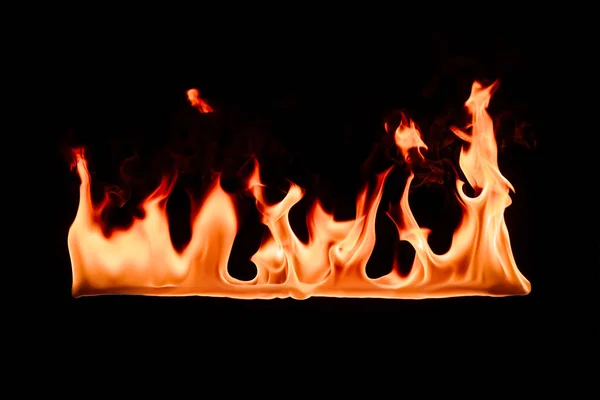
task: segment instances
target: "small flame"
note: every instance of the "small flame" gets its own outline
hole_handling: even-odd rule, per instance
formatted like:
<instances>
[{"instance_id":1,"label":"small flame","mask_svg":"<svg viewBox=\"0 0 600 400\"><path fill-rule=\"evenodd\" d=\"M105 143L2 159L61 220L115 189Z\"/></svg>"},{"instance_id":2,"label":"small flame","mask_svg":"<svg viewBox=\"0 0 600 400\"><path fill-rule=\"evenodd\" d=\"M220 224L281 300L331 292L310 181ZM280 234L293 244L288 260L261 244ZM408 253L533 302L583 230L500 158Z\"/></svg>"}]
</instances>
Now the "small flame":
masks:
<instances>
[{"instance_id":1,"label":"small flame","mask_svg":"<svg viewBox=\"0 0 600 400\"><path fill-rule=\"evenodd\" d=\"M428 243L429 230L419 226L409 206L409 190L413 175L409 177L399 204L387 214L396 224L400 240L406 240L415 248L416 256L410 273L403 278L396 267L388 275L375 279L367 277L366 266L375 245L375 219L389 170L377 176L374 190L364 190L358 195L356 218L351 221L337 221L317 201L307 215L309 239L306 244L299 240L290 226L289 211L303 198L304 190L292 183L284 199L273 205L265 201L257 161L247 184L269 234L251 259L257 268L257 275L250 281L237 280L228 273L227 266L239 225L234 198L223 190L217 178L192 222L192 235L189 245L181 252L175 251L170 239L165 202L173 183L166 180L144 203L145 217L134 221L130 227L105 237L97 218L99 206L91 204L90 177L83 152L76 153L76 167L81 180L79 209L67 237L73 272L73 296L102 294L197 295L251 299L290 298L303 299L313 296L346 297L423 298L475 295L492 296L522 295L530 292L531 284L518 270L512 252L503 210L512 203L508 192L514 189L498 170L496 145L492 121L486 110L494 85L485 88L475 81L470 97L465 104L472 117L470 134L453 127L453 132L469 144L461 150L459 163L469 183L479 190L477 198L467 197L462 190L464 183L458 179L456 183L464 217L454 233L451 248L443 255L434 254ZM395 132L395 142L408 163L424 159L425 145L415 124L404 119Z\"/></svg>"},{"instance_id":2,"label":"small flame","mask_svg":"<svg viewBox=\"0 0 600 400\"><path fill-rule=\"evenodd\" d=\"M196 108L199 112L203 114L210 113L214 112L214 110L204 99L200 97L200 93L198 89L192 88L187 91L187 96L189 101L192 106Z\"/></svg>"},{"instance_id":3,"label":"small flame","mask_svg":"<svg viewBox=\"0 0 600 400\"><path fill-rule=\"evenodd\" d=\"M407 120L404 114L402 114L402 119L397 129L396 129L394 138L396 145L400 150L405 160L409 165L417 162L421 162L425 160L424 152L428 150L428 148L423 141L421 134L412 120L408 121ZM388 130L387 122L385 125L386 131Z\"/></svg>"}]
</instances>

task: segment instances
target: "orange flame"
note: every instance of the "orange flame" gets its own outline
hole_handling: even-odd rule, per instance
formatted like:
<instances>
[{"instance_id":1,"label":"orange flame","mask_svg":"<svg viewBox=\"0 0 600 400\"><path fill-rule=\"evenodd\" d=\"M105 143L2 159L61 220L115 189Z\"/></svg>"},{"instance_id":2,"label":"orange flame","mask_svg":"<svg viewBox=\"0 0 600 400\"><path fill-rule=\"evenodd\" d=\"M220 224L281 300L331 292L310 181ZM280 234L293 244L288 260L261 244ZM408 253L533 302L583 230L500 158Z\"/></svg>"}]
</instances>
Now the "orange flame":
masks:
<instances>
[{"instance_id":1,"label":"orange flame","mask_svg":"<svg viewBox=\"0 0 600 400\"><path fill-rule=\"evenodd\" d=\"M522 295L530 292L532 286L516 266L503 213L511 202L509 191L514 189L498 170L496 145L492 121L486 110L494 85L484 88L475 81L466 106L472 117L471 134L453 128L454 133L470 145L461 151L459 163L469 183L480 191L476 198L467 197L462 190L464 182L456 180L464 218L453 236L451 248L443 255L434 254L427 242L429 229L419 227L409 205L409 189L413 174L408 179L399 205L387 213L396 225L400 239L410 242L417 253L409 276L401 277L396 266L388 275L375 279L367 277L366 265L375 245L375 219L389 170L377 176L375 187L371 194L365 189L358 195L356 218L351 221L337 222L317 201L307 216L309 240L305 245L294 233L289 222L289 211L303 197L304 191L294 183L280 203L270 205L265 202L257 162L248 183L269 234L251 260L257 267L256 277L248 282L233 278L226 269L238 228L234 198L222 190L217 178L192 223L192 237L187 247L180 254L174 249L169 236L166 203L172 184L165 180L143 204L145 217L137 220L127 229L114 232L110 237L104 236L97 218L98 207L91 205L90 177L83 152L76 152L77 171L81 179L79 208L68 237L73 274L73 296L104 294L195 295L251 299L292 298L303 299L313 296L346 297L415 298L449 297L471 295L497 296ZM426 147L414 123L403 121L396 131L396 144L410 160Z\"/></svg>"},{"instance_id":2,"label":"orange flame","mask_svg":"<svg viewBox=\"0 0 600 400\"><path fill-rule=\"evenodd\" d=\"M203 99L200 97L200 93L198 89L192 88L187 91L186 93L189 101L192 106L198 109L199 112L203 114L214 112L213 108Z\"/></svg>"},{"instance_id":3,"label":"orange flame","mask_svg":"<svg viewBox=\"0 0 600 400\"><path fill-rule=\"evenodd\" d=\"M402 114L402 119L397 129L396 129L394 138L397 146L400 150L406 162L410 164L421 161L425 159L423 152L429 149L422 140L420 132L413 121L408 122L404 114ZM385 128L387 132L388 127L386 122Z\"/></svg>"}]
</instances>

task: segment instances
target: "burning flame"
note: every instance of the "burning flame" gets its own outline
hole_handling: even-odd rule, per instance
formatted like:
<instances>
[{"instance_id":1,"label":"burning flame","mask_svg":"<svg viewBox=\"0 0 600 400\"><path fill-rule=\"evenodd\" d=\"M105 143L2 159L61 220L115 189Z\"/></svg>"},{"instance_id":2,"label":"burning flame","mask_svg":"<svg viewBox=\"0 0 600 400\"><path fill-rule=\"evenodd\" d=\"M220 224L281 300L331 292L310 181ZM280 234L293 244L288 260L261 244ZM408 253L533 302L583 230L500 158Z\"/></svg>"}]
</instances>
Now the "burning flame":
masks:
<instances>
[{"instance_id":1,"label":"burning flame","mask_svg":"<svg viewBox=\"0 0 600 400\"><path fill-rule=\"evenodd\" d=\"M293 183L284 199L272 206L265 201L257 163L247 183L270 234L251 259L258 269L255 278L249 281L234 279L226 269L238 228L235 200L221 188L217 178L192 222L192 238L182 253L174 249L169 235L166 202L174 182L164 179L158 189L143 202L145 217L135 220L129 228L115 232L107 237L102 232L99 216L107 201L94 207L90 192L90 177L84 152L75 152L76 166L81 181L79 207L68 237L73 274L73 296L105 294L180 295L199 295L251 299L292 298L303 299L313 296L401 298L425 298L473 295L500 296L528 294L532 287L516 266L503 213L511 203L509 191L514 190L498 169L496 144L492 121L486 110L494 85L485 88L475 81L466 106L472 117L470 134L453 127L452 131L469 145L461 150L459 164L468 181L479 193L473 199L464 194L462 180L456 182L463 212L462 221L453 236L451 248L443 255L434 254L428 244L429 229L419 227L409 205L409 188L414 175L409 177L399 204L387 214L396 224L400 239L410 242L416 252L411 272L403 278L396 267L388 275L375 279L367 277L366 265L375 245L375 219L389 170L377 176L374 191L363 190L358 196L356 218L351 221L337 222L317 201L307 216L309 240L306 244L299 240L290 226L289 213L292 207L302 199L304 191ZM415 124L404 120L395 132L396 143L408 163L423 158L422 150L427 148ZM195 91L189 99L200 99Z\"/></svg>"},{"instance_id":2,"label":"burning flame","mask_svg":"<svg viewBox=\"0 0 600 400\"><path fill-rule=\"evenodd\" d=\"M198 89L192 88L187 91L187 96L190 103L193 107L197 108L199 112L203 114L210 113L214 111L212 107L205 100L200 97L200 93Z\"/></svg>"},{"instance_id":3,"label":"burning flame","mask_svg":"<svg viewBox=\"0 0 600 400\"><path fill-rule=\"evenodd\" d=\"M396 145L400 150L405 161L409 164L422 161L425 159L423 152L429 149L422 140L421 135L413 121L408 122L404 114L402 114L402 119L394 134L394 138ZM385 128L387 132L388 127L386 122Z\"/></svg>"}]
</instances>

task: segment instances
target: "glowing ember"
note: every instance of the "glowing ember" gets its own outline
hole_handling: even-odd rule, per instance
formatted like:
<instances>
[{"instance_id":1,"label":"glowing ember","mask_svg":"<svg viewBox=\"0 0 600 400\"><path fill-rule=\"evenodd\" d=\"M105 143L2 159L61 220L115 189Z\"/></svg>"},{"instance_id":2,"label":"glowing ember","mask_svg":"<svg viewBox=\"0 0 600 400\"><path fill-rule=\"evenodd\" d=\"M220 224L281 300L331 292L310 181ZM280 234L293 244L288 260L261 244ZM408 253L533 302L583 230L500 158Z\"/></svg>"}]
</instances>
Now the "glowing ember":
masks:
<instances>
[{"instance_id":1,"label":"glowing ember","mask_svg":"<svg viewBox=\"0 0 600 400\"><path fill-rule=\"evenodd\" d=\"M459 164L468 181L480 193L473 199L463 194L463 181L456 181L463 212L462 221L454 233L451 248L443 255L434 254L428 244L428 230L419 227L409 205L408 193L413 174L409 177L398 208L388 214L397 226L400 239L410 242L417 253L409 276L402 277L396 267L388 275L375 279L367 277L366 265L375 245L375 218L389 170L378 176L373 194L363 190L358 197L356 220L338 222L317 203L307 215L309 238L308 244L301 242L292 230L288 217L290 210L303 196L303 189L293 184L283 200L273 206L265 203L257 163L248 184L270 235L251 259L259 271L252 281L235 280L226 270L238 227L234 198L222 190L217 178L192 223L192 236L188 246L181 253L175 250L170 239L165 202L173 186L166 179L144 203L145 217L137 220L128 229L118 231L107 237L102 232L99 215L107 201L96 207L91 202L90 177L83 152L75 152L77 170L81 180L79 209L69 232L68 243L72 263L74 296L102 294L197 295L252 299L263 299L291 297L301 299L312 296L402 298L424 298L474 295L499 296L528 294L532 288L529 282L519 271L513 257L503 212L511 203L509 191L514 190L498 169L496 144L492 121L486 110L494 85L484 88L475 81L466 106L472 117L471 133L453 128L453 132L470 145L461 151ZM427 149L415 124L404 119L395 133L395 141L408 163L423 159L422 149ZM187 92L191 104L206 113L206 104L194 88Z\"/></svg>"}]
</instances>

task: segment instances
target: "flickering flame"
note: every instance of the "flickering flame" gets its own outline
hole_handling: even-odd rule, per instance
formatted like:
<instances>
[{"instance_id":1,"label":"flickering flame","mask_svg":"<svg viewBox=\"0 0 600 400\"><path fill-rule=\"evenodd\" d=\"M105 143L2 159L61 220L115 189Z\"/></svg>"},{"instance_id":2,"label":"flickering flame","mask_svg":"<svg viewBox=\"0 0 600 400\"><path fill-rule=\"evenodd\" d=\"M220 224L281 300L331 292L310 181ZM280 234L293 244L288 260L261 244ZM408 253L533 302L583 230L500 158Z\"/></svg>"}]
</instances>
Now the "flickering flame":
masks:
<instances>
[{"instance_id":1,"label":"flickering flame","mask_svg":"<svg viewBox=\"0 0 600 400\"><path fill-rule=\"evenodd\" d=\"M514 190L498 169L497 150L492 121L486 110L495 85L485 88L475 81L466 106L472 117L470 134L453 127L453 132L469 144L461 150L459 164L469 183L479 191L476 198L464 195L462 180L456 182L463 213L462 221L454 233L451 247L446 254L436 255L428 245L428 229L419 227L409 205L409 188L414 175L409 177L399 204L387 213L396 225L400 239L411 243L416 253L411 272L406 276L401 276L396 265L388 275L375 279L367 277L366 266L375 244L375 219L389 170L377 176L374 191L365 189L358 195L356 218L351 221L336 221L317 201L307 215L308 243L301 242L290 227L289 212L302 198L305 192L293 183L284 199L273 205L265 201L257 162L247 185L270 233L251 260L257 266L257 274L251 281L243 281L232 277L226 269L238 227L235 200L221 188L218 178L213 184L200 209L193 218L191 240L183 251L177 252L171 243L165 204L174 182L164 179L158 189L143 203L145 217L135 220L129 228L115 232L107 237L102 232L99 215L106 204L92 205L90 190L90 177L84 152L75 152L77 171L81 179L79 207L68 237L73 274L73 296L102 294L197 295L251 299L292 298L303 299L312 296L347 297L410 298L450 297L472 295L495 296L522 295L530 292L532 286L516 266L503 213L511 203L509 191ZM422 151L427 149L415 124L404 120L395 132L396 143L408 163L424 158Z\"/></svg>"},{"instance_id":2,"label":"flickering flame","mask_svg":"<svg viewBox=\"0 0 600 400\"><path fill-rule=\"evenodd\" d=\"M192 88L187 91L187 96L190 103L193 107L197 108L199 112L203 114L210 113L214 111L212 107L205 100L200 97L200 93L198 89Z\"/></svg>"},{"instance_id":3,"label":"flickering flame","mask_svg":"<svg viewBox=\"0 0 600 400\"><path fill-rule=\"evenodd\" d=\"M413 121L408 122L404 114L402 114L402 119L398 127L395 132L394 137L396 145L400 150L405 161L409 164L425 160L423 152L429 149L428 148L423 141L421 137L421 134ZM388 129L387 122L386 124L386 132Z\"/></svg>"}]
</instances>

